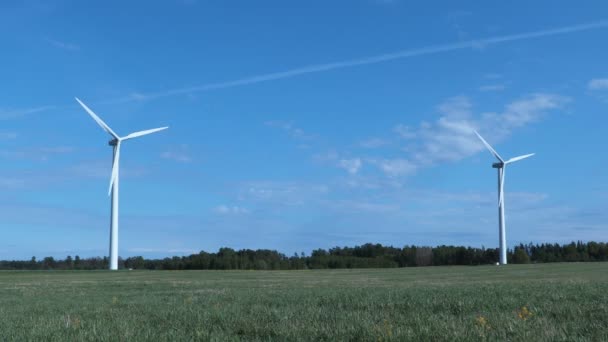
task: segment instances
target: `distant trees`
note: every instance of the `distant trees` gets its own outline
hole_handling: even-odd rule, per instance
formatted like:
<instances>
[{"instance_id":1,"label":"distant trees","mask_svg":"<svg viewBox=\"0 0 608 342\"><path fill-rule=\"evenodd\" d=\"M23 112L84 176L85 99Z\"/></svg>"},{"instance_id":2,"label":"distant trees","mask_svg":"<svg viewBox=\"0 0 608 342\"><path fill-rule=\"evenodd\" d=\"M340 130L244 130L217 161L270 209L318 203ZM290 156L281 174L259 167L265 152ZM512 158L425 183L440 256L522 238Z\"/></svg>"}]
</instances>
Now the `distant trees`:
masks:
<instances>
[{"instance_id":1,"label":"distant trees","mask_svg":"<svg viewBox=\"0 0 608 342\"><path fill-rule=\"evenodd\" d=\"M498 259L498 249L475 248L460 246L441 246L431 247L407 245L402 248L368 243L360 246L350 247L338 247L313 250L310 256L296 253L290 257L273 250L236 250L224 247L216 253L202 252L188 256L159 259L146 259L141 256L130 257L126 259L119 259L119 266L123 268L158 270L192 270L199 269L222 270L283 270L314 269L359 268L383 268L440 265L473 265L494 264ZM566 244L521 244L508 251L509 263L585 262L590 261L608 261L608 244L600 242L583 242L579 241ZM25 270L84 270L107 269L108 258L81 258L77 255L73 259L70 255L63 260L56 260L52 257L46 257L39 261L34 257L26 261L0 261L0 269Z\"/></svg>"},{"instance_id":2,"label":"distant trees","mask_svg":"<svg viewBox=\"0 0 608 342\"><path fill-rule=\"evenodd\" d=\"M518 264L523 264L530 263L530 258L525 248L520 247L516 247L513 254L512 262Z\"/></svg>"},{"instance_id":3,"label":"distant trees","mask_svg":"<svg viewBox=\"0 0 608 342\"><path fill-rule=\"evenodd\" d=\"M415 254L416 266L428 266L433 265L433 249L429 247L423 247L419 248L416 248Z\"/></svg>"}]
</instances>

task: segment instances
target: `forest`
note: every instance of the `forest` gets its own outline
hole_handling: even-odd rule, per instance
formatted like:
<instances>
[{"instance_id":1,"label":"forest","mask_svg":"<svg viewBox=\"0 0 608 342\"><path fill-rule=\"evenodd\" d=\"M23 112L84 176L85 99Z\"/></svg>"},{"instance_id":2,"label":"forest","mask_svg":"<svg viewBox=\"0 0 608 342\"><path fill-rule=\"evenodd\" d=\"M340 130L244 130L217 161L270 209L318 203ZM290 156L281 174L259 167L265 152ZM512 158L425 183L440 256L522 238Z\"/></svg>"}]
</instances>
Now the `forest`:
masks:
<instances>
[{"instance_id":1,"label":"forest","mask_svg":"<svg viewBox=\"0 0 608 342\"><path fill-rule=\"evenodd\" d=\"M365 268L386 268L453 265L481 265L494 264L498 258L498 249L475 248L460 246L441 246L431 247L405 246L401 248L368 243L360 246L350 247L336 247L328 249L315 249L309 256L302 253L288 256L277 251L263 249L259 250L222 248L216 253L201 252L187 256L177 256L160 259L147 259L141 256L136 256L118 260L120 268L131 269L166 270L291 270L314 269ZM537 244L521 244L508 251L508 262L517 264L532 263L608 261L608 244L601 242L584 242L580 241L562 245L549 243ZM0 269L7 270L85 270L108 269L108 257L81 258L76 255L58 261L52 257L46 257L40 260L33 257L29 260L0 261Z\"/></svg>"}]
</instances>

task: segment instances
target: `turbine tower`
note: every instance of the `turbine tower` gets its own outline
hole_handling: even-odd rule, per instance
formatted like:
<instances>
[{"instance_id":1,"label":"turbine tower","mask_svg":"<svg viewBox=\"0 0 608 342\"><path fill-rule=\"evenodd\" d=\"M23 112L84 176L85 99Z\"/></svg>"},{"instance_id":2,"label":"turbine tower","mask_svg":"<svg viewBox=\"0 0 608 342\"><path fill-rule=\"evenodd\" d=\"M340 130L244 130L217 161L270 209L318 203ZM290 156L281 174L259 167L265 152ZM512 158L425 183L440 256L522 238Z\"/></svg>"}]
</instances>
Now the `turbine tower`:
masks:
<instances>
[{"instance_id":1,"label":"turbine tower","mask_svg":"<svg viewBox=\"0 0 608 342\"><path fill-rule=\"evenodd\" d=\"M89 108L81 101L77 97L76 100L87 112L112 138L108 144L113 147L113 159L112 170L108 195L111 195L111 213L110 236L110 247L109 249L110 261L109 270L118 270L118 219L119 171L120 148L123 141L157 132L169 128L164 127L136 132L120 137Z\"/></svg>"},{"instance_id":2,"label":"turbine tower","mask_svg":"<svg viewBox=\"0 0 608 342\"><path fill-rule=\"evenodd\" d=\"M500 265L507 265L507 255L506 232L506 227L504 211L504 185L506 166L517 161L533 156L535 153L515 157L505 161L486 141L476 130L475 133L494 157L498 159L498 163L493 163L492 167L497 169L498 173L498 189L499 231Z\"/></svg>"}]
</instances>

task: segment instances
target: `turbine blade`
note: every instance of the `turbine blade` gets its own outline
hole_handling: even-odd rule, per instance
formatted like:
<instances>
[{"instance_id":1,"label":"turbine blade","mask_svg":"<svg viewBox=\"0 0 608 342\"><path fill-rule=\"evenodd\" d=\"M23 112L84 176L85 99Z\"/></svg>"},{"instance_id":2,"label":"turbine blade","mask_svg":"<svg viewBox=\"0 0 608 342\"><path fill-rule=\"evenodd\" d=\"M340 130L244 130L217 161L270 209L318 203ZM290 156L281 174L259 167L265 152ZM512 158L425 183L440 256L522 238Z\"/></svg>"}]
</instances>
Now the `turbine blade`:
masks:
<instances>
[{"instance_id":1,"label":"turbine blade","mask_svg":"<svg viewBox=\"0 0 608 342\"><path fill-rule=\"evenodd\" d=\"M108 195L111 195L113 186L118 177L119 164L120 154L120 148L121 144L120 139L117 143L116 148L114 155L113 161L112 170L109 188Z\"/></svg>"},{"instance_id":2,"label":"turbine blade","mask_svg":"<svg viewBox=\"0 0 608 342\"><path fill-rule=\"evenodd\" d=\"M475 133L478 137L483 143L490 152L500 161L504 163L504 161L497 152L493 149L491 145L489 145L483 137L476 131L474 131Z\"/></svg>"},{"instance_id":3,"label":"turbine blade","mask_svg":"<svg viewBox=\"0 0 608 342\"><path fill-rule=\"evenodd\" d=\"M506 165L504 165L502 169L501 177L500 190L499 206L501 206L503 204L504 200L504 187L505 177Z\"/></svg>"},{"instance_id":4,"label":"turbine blade","mask_svg":"<svg viewBox=\"0 0 608 342\"><path fill-rule=\"evenodd\" d=\"M505 164L511 163L527 158L532 156L536 154L534 153L530 154L529 154L516 157L510 159L505 162Z\"/></svg>"},{"instance_id":5,"label":"turbine blade","mask_svg":"<svg viewBox=\"0 0 608 342\"><path fill-rule=\"evenodd\" d=\"M141 131L132 133L121 139L124 140L125 140L134 138L150 134L164 130L168 128L169 127L160 127L162 128L158 128Z\"/></svg>"},{"instance_id":6,"label":"turbine blade","mask_svg":"<svg viewBox=\"0 0 608 342\"><path fill-rule=\"evenodd\" d=\"M89 108L81 101L77 98L75 98L77 101L88 113L104 130L118 140L119 136L104 122Z\"/></svg>"}]
</instances>

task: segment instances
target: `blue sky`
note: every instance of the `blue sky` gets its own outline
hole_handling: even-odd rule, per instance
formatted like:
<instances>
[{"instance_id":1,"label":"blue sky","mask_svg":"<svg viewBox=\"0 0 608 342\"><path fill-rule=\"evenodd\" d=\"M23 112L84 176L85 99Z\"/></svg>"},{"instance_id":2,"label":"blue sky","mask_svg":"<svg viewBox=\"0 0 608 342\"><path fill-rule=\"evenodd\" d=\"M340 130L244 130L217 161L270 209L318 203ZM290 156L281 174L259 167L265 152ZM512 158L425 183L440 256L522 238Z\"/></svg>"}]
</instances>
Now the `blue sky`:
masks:
<instances>
[{"instance_id":1,"label":"blue sky","mask_svg":"<svg viewBox=\"0 0 608 342\"><path fill-rule=\"evenodd\" d=\"M112 158L107 136L73 99L78 96L120 134L167 125L169 130L125 143L122 150L119 254L158 257L216 250L220 247L277 249L288 254L320 248L376 242L398 246L451 244L492 247L498 246L496 176L491 157L471 131L477 128L504 158L534 152L536 156L509 167L506 182L507 237L509 246L522 242L568 242L572 240L606 240L608 185L601 175L608 165L604 153L608 109L608 4L602 1L588 2L586 6L551 1L490 3L466 1L413 3L399 0L315 1L173 1L90 1L13 1L0 4L1 79L0 88L0 228L4 235L0 247L0 259L74 255L107 256L109 237L109 200L107 193Z\"/></svg>"}]
</instances>

